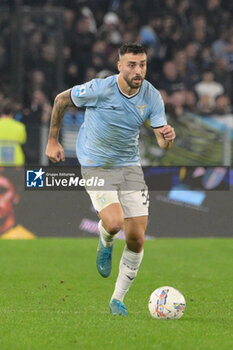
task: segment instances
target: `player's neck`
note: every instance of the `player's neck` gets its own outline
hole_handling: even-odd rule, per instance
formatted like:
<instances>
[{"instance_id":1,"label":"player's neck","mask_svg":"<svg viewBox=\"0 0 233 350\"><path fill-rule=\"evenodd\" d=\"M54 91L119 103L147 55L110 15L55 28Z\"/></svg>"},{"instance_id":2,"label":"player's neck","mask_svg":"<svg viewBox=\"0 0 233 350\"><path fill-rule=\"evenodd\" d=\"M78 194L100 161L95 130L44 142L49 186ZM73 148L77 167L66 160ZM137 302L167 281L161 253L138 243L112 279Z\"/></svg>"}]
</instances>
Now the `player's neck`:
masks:
<instances>
[{"instance_id":1,"label":"player's neck","mask_svg":"<svg viewBox=\"0 0 233 350\"><path fill-rule=\"evenodd\" d=\"M122 94L126 95L127 97L131 97L135 95L139 92L140 88L140 87L136 89L135 88L131 88L123 78L121 75L118 75L117 80L118 86Z\"/></svg>"}]
</instances>

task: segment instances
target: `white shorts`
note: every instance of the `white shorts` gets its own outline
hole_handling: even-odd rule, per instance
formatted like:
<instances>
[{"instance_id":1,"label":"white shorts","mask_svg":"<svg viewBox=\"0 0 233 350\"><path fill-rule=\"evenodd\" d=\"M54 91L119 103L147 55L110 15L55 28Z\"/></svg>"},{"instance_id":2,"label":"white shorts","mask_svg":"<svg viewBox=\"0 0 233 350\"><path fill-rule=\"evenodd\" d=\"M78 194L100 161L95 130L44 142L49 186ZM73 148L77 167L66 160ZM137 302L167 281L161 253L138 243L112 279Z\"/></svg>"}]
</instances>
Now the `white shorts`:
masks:
<instances>
[{"instance_id":1,"label":"white shorts","mask_svg":"<svg viewBox=\"0 0 233 350\"><path fill-rule=\"evenodd\" d=\"M124 213L124 217L126 218L142 216L148 216L149 200L148 188L145 183L144 176L141 167L137 166L138 167L127 167L115 169L91 168L82 168L82 172L83 178L87 179L97 174L97 176L102 176L104 175L111 179L111 185L107 185L101 190L86 189L91 199L93 205L96 211L99 212L111 204L116 203L120 203ZM116 178L116 182L112 180Z\"/></svg>"}]
</instances>

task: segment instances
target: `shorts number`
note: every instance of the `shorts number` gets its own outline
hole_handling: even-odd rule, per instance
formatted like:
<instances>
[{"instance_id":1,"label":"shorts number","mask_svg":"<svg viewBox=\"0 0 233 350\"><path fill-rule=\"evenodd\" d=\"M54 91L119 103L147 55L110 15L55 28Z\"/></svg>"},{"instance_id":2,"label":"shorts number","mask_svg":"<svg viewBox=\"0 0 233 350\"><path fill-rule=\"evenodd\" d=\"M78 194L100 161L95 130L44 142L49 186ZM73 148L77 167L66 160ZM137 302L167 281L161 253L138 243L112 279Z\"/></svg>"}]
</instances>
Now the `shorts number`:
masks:
<instances>
[{"instance_id":1,"label":"shorts number","mask_svg":"<svg viewBox=\"0 0 233 350\"><path fill-rule=\"evenodd\" d=\"M148 207L149 205L149 193L147 189L143 189L142 191L141 189L141 195L142 193L143 200L142 204Z\"/></svg>"}]
</instances>

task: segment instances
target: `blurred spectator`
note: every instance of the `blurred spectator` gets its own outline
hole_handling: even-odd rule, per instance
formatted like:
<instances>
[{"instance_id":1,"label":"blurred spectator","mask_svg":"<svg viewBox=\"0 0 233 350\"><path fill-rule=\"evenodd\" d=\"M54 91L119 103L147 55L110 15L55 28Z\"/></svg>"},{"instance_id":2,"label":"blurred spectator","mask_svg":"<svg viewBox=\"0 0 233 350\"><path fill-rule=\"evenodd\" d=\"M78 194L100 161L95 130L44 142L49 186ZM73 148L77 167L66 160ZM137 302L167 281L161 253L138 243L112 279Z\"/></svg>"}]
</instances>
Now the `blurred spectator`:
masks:
<instances>
[{"instance_id":1,"label":"blurred spectator","mask_svg":"<svg viewBox=\"0 0 233 350\"><path fill-rule=\"evenodd\" d=\"M170 94L176 91L178 91L184 89L184 85L180 78L179 78L176 66L174 62L172 61L168 61L164 63L163 68L163 75L159 83L158 84L159 89L165 90L167 94Z\"/></svg>"},{"instance_id":2,"label":"blurred spectator","mask_svg":"<svg viewBox=\"0 0 233 350\"><path fill-rule=\"evenodd\" d=\"M38 164L40 160L40 156L41 132L41 126L48 124L49 119L50 120L52 108L44 92L40 90L35 90L32 95L32 99L31 104L29 109L24 110L24 115L22 120L25 124L27 129L28 139L25 147L26 161L34 164Z\"/></svg>"},{"instance_id":3,"label":"blurred spectator","mask_svg":"<svg viewBox=\"0 0 233 350\"><path fill-rule=\"evenodd\" d=\"M188 27L190 14L191 8L191 2L188 0L180 0L177 6L177 10L176 15L179 20L179 22L183 28L187 28Z\"/></svg>"},{"instance_id":4,"label":"blurred spectator","mask_svg":"<svg viewBox=\"0 0 233 350\"><path fill-rule=\"evenodd\" d=\"M195 90L199 96L199 97L204 96L208 96L209 98L209 102L212 107L214 106L215 99L218 95L223 93L225 91L224 90L223 86L215 81L214 80L214 74L212 71L208 70L204 72L202 76L202 81L195 85Z\"/></svg>"},{"instance_id":5,"label":"blurred spectator","mask_svg":"<svg viewBox=\"0 0 233 350\"><path fill-rule=\"evenodd\" d=\"M203 47L211 41L211 39L209 31L210 30L207 24L206 18L202 15L196 15L198 16L193 16L192 25L192 33L191 38L193 42L194 42L201 48Z\"/></svg>"},{"instance_id":6,"label":"blurred spectator","mask_svg":"<svg viewBox=\"0 0 233 350\"><path fill-rule=\"evenodd\" d=\"M211 103L211 99L209 95L203 95L205 94L201 95L200 94L199 99L197 105L197 113L203 116L207 116L211 115L213 111L213 107Z\"/></svg>"},{"instance_id":7,"label":"blurred spectator","mask_svg":"<svg viewBox=\"0 0 233 350\"><path fill-rule=\"evenodd\" d=\"M91 49L93 44L95 40L95 35L93 32L92 24L90 20L86 17L82 17L75 23L74 38L72 50L72 57L73 55L75 61L78 65L79 70L80 74L80 81L84 81L85 74L87 66L91 65Z\"/></svg>"},{"instance_id":8,"label":"blurred spectator","mask_svg":"<svg viewBox=\"0 0 233 350\"><path fill-rule=\"evenodd\" d=\"M86 69L86 73L85 76L84 81L89 81L95 78L97 73L97 72L94 67L91 66Z\"/></svg>"},{"instance_id":9,"label":"blurred spectator","mask_svg":"<svg viewBox=\"0 0 233 350\"><path fill-rule=\"evenodd\" d=\"M152 26L150 25L146 25L148 26L143 26L140 30L139 35L140 41L142 45L152 49L153 55L154 56L158 56L159 54L159 40Z\"/></svg>"},{"instance_id":10,"label":"blurred spectator","mask_svg":"<svg viewBox=\"0 0 233 350\"><path fill-rule=\"evenodd\" d=\"M45 74L43 70L40 70L36 69L32 71L31 71L29 76L28 74L28 79L27 86L28 88L26 92L26 101L27 101L29 105L32 98L32 95L35 90L40 90L47 94L51 99L51 97L49 94L51 90L47 80L45 77Z\"/></svg>"},{"instance_id":11,"label":"blurred spectator","mask_svg":"<svg viewBox=\"0 0 233 350\"><path fill-rule=\"evenodd\" d=\"M42 46L41 58L38 64L38 68L43 71L45 76L46 76L46 81L48 85L50 91L53 92L57 89L54 85L54 80L56 77L56 49L54 45L55 44L46 44ZM55 95L51 92L51 96Z\"/></svg>"},{"instance_id":12,"label":"blurred spectator","mask_svg":"<svg viewBox=\"0 0 233 350\"><path fill-rule=\"evenodd\" d=\"M223 115L230 114L232 111L230 103L230 100L228 96L224 94L217 96L215 100L215 107L213 113L217 115Z\"/></svg>"},{"instance_id":13,"label":"blurred spectator","mask_svg":"<svg viewBox=\"0 0 233 350\"><path fill-rule=\"evenodd\" d=\"M221 1L219 0L207 0L207 2L205 14L208 19L208 24L211 28L212 32L212 36L213 38L217 36L215 35L218 35L218 31L222 21L221 6Z\"/></svg>"},{"instance_id":14,"label":"blurred spectator","mask_svg":"<svg viewBox=\"0 0 233 350\"><path fill-rule=\"evenodd\" d=\"M180 45L179 46L179 41L182 37L182 33L181 29L178 25L175 16L167 15L165 15L162 19L161 27L160 29L160 33L155 32L157 33L160 41L160 49L159 56L164 60L171 60L174 52ZM184 33L183 36L185 35Z\"/></svg>"},{"instance_id":15,"label":"blurred spectator","mask_svg":"<svg viewBox=\"0 0 233 350\"><path fill-rule=\"evenodd\" d=\"M78 64L72 59L71 50L70 46L66 45L63 48L64 69L64 89L68 89L71 86L78 84L79 84L83 81L80 81L80 73Z\"/></svg>"},{"instance_id":16,"label":"blurred spectator","mask_svg":"<svg viewBox=\"0 0 233 350\"><path fill-rule=\"evenodd\" d=\"M14 119L18 121L22 121L23 117L23 107L24 109L23 103L19 100L15 99L14 102L14 108L15 110Z\"/></svg>"},{"instance_id":17,"label":"blurred spectator","mask_svg":"<svg viewBox=\"0 0 233 350\"><path fill-rule=\"evenodd\" d=\"M184 107L185 111L195 113L197 112L197 96L194 91L186 90L184 91L185 97Z\"/></svg>"},{"instance_id":18,"label":"blurred spectator","mask_svg":"<svg viewBox=\"0 0 233 350\"><path fill-rule=\"evenodd\" d=\"M84 19L85 18L89 23L89 28L91 33L95 34L97 30L96 26L96 22L94 16L92 12L89 7L88 9L88 7L86 7L86 6L81 9L81 13Z\"/></svg>"},{"instance_id":19,"label":"blurred spectator","mask_svg":"<svg viewBox=\"0 0 233 350\"><path fill-rule=\"evenodd\" d=\"M104 16L103 20L103 24L100 28L98 32L98 37L102 40L104 40L107 44L107 46L116 45L120 45L122 41L121 33L120 32L119 27L120 21L119 23L119 18L117 14L113 12L109 12Z\"/></svg>"},{"instance_id":20,"label":"blurred spectator","mask_svg":"<svg viewBox=\"0 0 233 350\"><path fill-rule=\"evenodd\" d=\"M189 89L192 89L194 85L198 82L200 78L198 68L196 63L195 62L196 56L197 58L198 49L197 45L192 42L187 45L185 49L176 51L174 54L174 63L175 63L178 74L184 85L186 87Z\"/></svg>"},{"instance_id":21,"label":"blurred spectator","mask_svg":"<svg viewBox=\"0 0 233 350\"><path fill-rule=\"evenodd\" d=\"M0 73L1 77L0 82L0 91L5 91L7 85L9 86L10 81L9 80L9 76L10 76L9 72L10 68L10 60L9 53L7 45L3 42L0 42Z\"/></svg>"},{"instance_id":22,"label":"blurred spectator","mask_svg":"<svg viewBox=\"0 0 233 350\"><path fill-rule=\"evenodd\" d=\"M74 62L71 62L67 65L66 69L65 84L68 89L71 86L77 85L79 82L79 71L78 67Z\"/></svg>"},{"instance_id":23,"label":"blurred spectator","mask_svg":"<svg viewBox=\"0 0 233 350\"><path fill-rule=\"evenodd\" d=\"M95 69L97 72L104 69L106 65L106 59L104 55L102 54L94 54L92 57L92 64Z\"/></svg>"},{"instance_id":24,"label":"blurred spectator","mask_svg":"<svg viewBox=\"0 0 233 350\"><path fill-rule=\"evenodd\" d=\"M198 61L199 49L196 43L192 42L191 42L186 45L185 49L186 59L185 69L183 79L185 83L186 87L192 89L195 84L200 80L200 74L198 66Z\"/></svg>"},{"instance_id":25,"label":"blurred spectator","mask_svg":"<svg viewBox=\"0 0 233 350\"><path fill-rule=\"evenodd\" d=\"M25 159L24 153L22 149L22 145L26 142L26 130L24 124L20 122L13 119L15 112L14 103L7 99L2 103L1 109L0 126L0 166L20 166L24 165Z\"/></svg>"},{"instance_id":26,"label":"blurred spectator","mask_svg":"<svg viewBox=\"0 0 233 350\"><path fill-rule=\"evenodd\" d=\"M177 91L173 92L171 96L170 97L170 102L173 108L173 112L176 117L182 116L184 112L185 98L185 94L184 90L179 90L181 91Z\"/></svg>"},{"instance_id":27,"label":"blurred spectator","mask_svg":"<svg viewBox=\"0 0 233 350\"><path fill-rule=\"evenodd\" d=\"M232 96L232 103L233 101L233 71L231 72L229 71L229 67L226 60L221 58L216 60L214 66L215 80L221 84L223 85L225 91L227 91L227 95Z\"/></svg>"},{"instance_id":28,"label":"blurred spectator","mask_svg":"<svg viewBox=\"0 0 233 350\"><path fill-rule=\"evenodd\" d=\"M108 56L107 62L106 64L106 68L110 70L115 73L118 73L116 62L118 61L119 57L118 53L118 49L117 48L113 48L111 52Z\"/></svg>"},{"instance_id":29,"label":"blurred spectator","mask_svg":"<svg viewBox=\"0 0 233 350\"><path fill-rule=\"evenodd\" d=\"M199 52L199 59L197 59L197 62L199 62L199 67L200 71L211 70L212 70L214 62L214 59L212 53L211 47L207 45L208 46L204 46Z\"/></svg>"},{"instance_id":30,"label":"blurred spectator","mask_svg":"<svg viewBox=\"0 0 233 350\"><path fill-rule=\"evenodd\" d=\"M230 104L230 100L228 96L223 94L223 95L218 96L216 99L216 103L215 108L213 112L213 118L218 122L225 126L225 130L228 130L229 133L233 132L233 122L232 109Z\"/></svg>"},{"instance_id":31,"label":"blurred spectator","mask_svg":"<svg viewBox=\"0 0 233 350\"><path fill-rule=\"evenodd\" d=\"M102 54L106 56L107 54L107 43L103 40L97 40L97 42L96 40L92 46L92 55L98 54Z\"/></svg>"},{"instance_id":32,"label":"blurred spectator","mask_svg":"<svg viewBox=\"0 0 233 350\"><path fill-rule=\"evenodd\" d=\"M163 90L160 90L161 95L164 100L166 113L171 117L178 120L184 116L185 108L185 90L176 91L171 94L170 96L166 94L167 93Z\"/></svg>"},{"instance_id":33,"label":"blurred spectator","mask_svg":"<svg viewBox=\"0 0 233 350\"><path fill-rule=\"evenodd\" d=\"M226 60L228 64L229 65L233 65L233 25L231 25L228 29L224 28L222 30L220 38L215 41L214 42L212 46L213 53L216 58L222 58Z\"/></svg>"},{"instance_id":34,"label":"blurred spectator","mask_svg":"<svg viewBox=\"0 0 233 350\"><path fill-rule=\"evenodd\" d=\"M30 124L31 123L35 125L47 124L50 118L50 115L52 108L45 94L42 90L35 90L32 95L32 99L30 107L30 109L28 112L25 120L26 124Z\"/></svg>"},{"instance_id":35,"label":"blurred spectator","mask_svg":"<svg viewBox=\"0 0 233 350\"><path fill-rule=\"evenodd\" d=\"M69 45L68 46L72 45L73 33L75 18L75 12L70 9L64 9L64 37L65 45Z\"/></svg>"},{"instance_id":36,"label":"blurred spectator","mask_svg":"<svg viewBox=\"0 0 233 350\"><path fill-rule=\"evenodd\" d=\"M136 42L137 40L137 32L133 31L124 31L122 34L122 42Z\"/></svg>"}]
</instances>

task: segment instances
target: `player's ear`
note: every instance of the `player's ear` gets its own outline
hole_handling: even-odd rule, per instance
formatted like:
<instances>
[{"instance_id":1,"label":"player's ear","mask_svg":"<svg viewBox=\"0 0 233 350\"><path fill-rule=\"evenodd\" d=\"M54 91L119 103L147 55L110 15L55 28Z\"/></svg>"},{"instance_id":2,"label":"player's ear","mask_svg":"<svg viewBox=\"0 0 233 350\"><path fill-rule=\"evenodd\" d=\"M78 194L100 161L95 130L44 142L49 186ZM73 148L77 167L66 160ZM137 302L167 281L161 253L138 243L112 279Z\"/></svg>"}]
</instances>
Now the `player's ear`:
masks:
<instances>
[{"instance_id":1,"label":"player's ear","mask_svg":"<svg viewBox=\"0 0 233 350\"><path fill-rule=\"evenodd\" d=\"M119 71L120 73L121 68L121 64L119 60L117 63L118 72Z\"/></svg>"}]
</instances>

